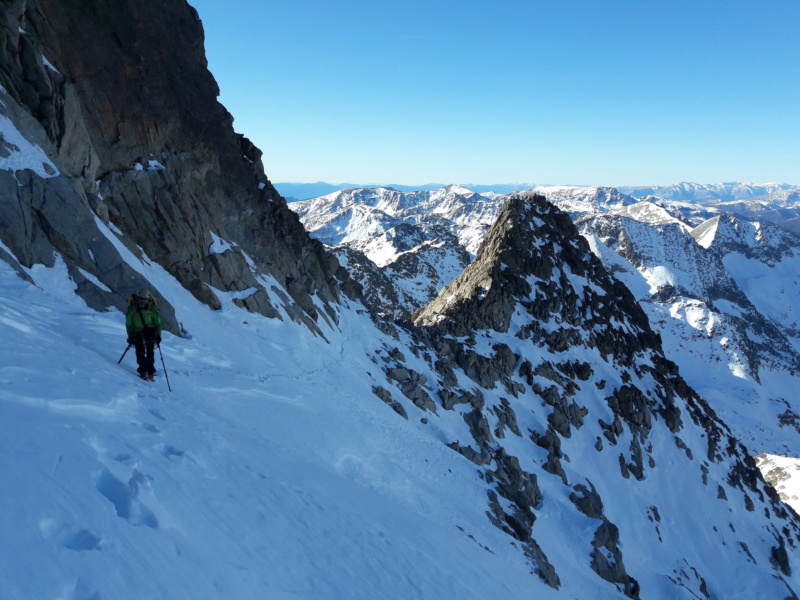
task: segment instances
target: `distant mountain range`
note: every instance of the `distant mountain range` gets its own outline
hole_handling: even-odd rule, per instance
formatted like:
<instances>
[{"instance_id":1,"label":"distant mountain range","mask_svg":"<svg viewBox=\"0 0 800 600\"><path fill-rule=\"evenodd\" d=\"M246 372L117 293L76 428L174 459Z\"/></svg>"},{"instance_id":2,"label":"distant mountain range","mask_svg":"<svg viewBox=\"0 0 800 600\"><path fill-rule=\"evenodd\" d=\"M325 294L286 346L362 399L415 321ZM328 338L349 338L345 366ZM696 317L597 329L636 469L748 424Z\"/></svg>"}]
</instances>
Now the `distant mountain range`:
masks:
<instances>
[{"instance_id":1,"label":"distant mountain range","mask_svg":"<svg viewBox=\"0 0 800 600\"><path fill-rule=\"evenodd\" d=\"M476 185L471 184L450 186L431 184L419 186L393 185L389 186L316 183L275 183L276 188L290 203L317 198L342 191L353 190L379 189L392 190L402 193L427 192L450 188L459 188L471 193L484 195L490 198L522 191L537 191L558 204L559 200L573 204L580 201L582 196L598 194L597 200L605 204L618 203L626 198L631 202L644 198L651 198L655 202L662 201L683 202L688 203L680 209L682 213L694 215L695 220L723 213L735 214L747 219L754 219L778 225L800 235L800 185L780 183L756 183L742 181L714 184L678 183L666 186L621 186L617 187L516 184ZM590 214L593 210L588 204L584 207Z\"/></svg>"},{"instance_id":2,"label":"distant mountain range","mask_svg":"<svg viewBox=\"0 0 800 600\"><path fill-rule=\"evenodd\" d=\"M635 197L656 196L664 199L708 202L713 201L724 202L751 199L763 196L779 197L781 192L800 194L800 185L781 183L765 183L757 184L746 181L709 184L701 184L682 182L664 186L616 186L608 189L615 189L620 193ZM432 183L416 186L396 184L358 184L348 183L332 184L324 182L308 183L298 183L285 182L273 184L278 191L290 202L315 198L345 189L365 189L386 188L404 192L437 190L448 186L441 183ZM535 183L512 183L481 185L465 183L457 185L479 194L490 193L505 194L535 188ZM589 189L593 186L564 186L542 185L543 189L560 187L572 189Z\"/></svg>"},{"instance_id":3,"label":"distant mountain range","mask_svg":"<svg viewBox=\"0 0 800 600\"><path fill-rule=\"evenodd\" d=\"M672 200L729 202L739 200L744 200L773 195L779 192L798 192L800 186L786 183L766 183L758 184L747 181L710 184L700 184L684 182L672 184L667 186L616 186L620 192L637 197L641 197L650 195Z\"/></svg>"},{"instance_id":4,"label":"distant mountain range","mask_svg":"<svg viewBox=\"0 0 800 600\"><path fill-rule=\"evenodd\" d=\"M310 199L347 189L371 189L382 188L395 190L400 192L431 191L447 187L444 183L433 183L415 186L395 184L367 185L343 183L339 184L332 184L324 182L308 183L295 183L285 182L283 183L274 183L275 188L286 198L287 202L292 202ZM520 190L531 188L534 184L526 183L514 183L510 184L497 184L487 185L465 184L461 185L474 193L494 193L505 194Z\"/></svg>"}]
</instances>

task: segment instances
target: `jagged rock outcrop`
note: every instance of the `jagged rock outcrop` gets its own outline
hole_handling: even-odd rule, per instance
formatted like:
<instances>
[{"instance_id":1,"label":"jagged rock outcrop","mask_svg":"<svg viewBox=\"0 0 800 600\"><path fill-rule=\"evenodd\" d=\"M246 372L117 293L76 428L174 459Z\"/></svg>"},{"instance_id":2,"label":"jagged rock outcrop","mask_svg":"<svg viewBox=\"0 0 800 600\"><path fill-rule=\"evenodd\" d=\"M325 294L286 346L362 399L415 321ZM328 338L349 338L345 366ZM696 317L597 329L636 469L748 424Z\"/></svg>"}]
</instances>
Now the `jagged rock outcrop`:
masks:
<instances>
[{"instance_id":1,"label":"jagged rock outcrop","mask_svg":"<svg viewBox=\"0 0 800 600\"><path fill-rule=\"evenodd\" d=\"M422 325L438 324L454 336L466 335L475 330L489 328L502 332L508 331L521 298L523 305L536 320L526 324L520 334L536 341L543 340L551 349L562 349L583 339L606 354L618 354L628 362L640 349L660 347L660 343L647 324L647 318L627 288L618 281L609 277L599 260L594 257L585 241L577 235L571 219L540 196L532 196L527 201L513 196L502 211L471 266L428 305L414 314L415 323ZM561 263L568 266L573 276L592 281L593 285L577 291L571 284L568 273L560 268ZM552 331L544 331L538 324L554 314L562 327ZM623 315L637 327L638 331L614 330L613 321L623 321ZM594 331L587 337L578 328ZM536 207L532 216L529 206Z\"/></svg>"},{"instance_id":2,"label":"jagged rock outcrop","mask_svg":"<svg viewBox=\"0 0 800 600\"><path fill-rule=\"evenodd\" d=\"M311 239L264 174L258 149L232 129L232 117L217 101L218 89L204 57L202 26L195 10L186 1L118 3L105 0L89 4L50 0L18 0L3 5L0 71L5 115L23 127L22 136L47 156L42 174L28 168L3 171L2 194L12 202L5 209L2 241L22 265L51 264L53 250L66 262L81 295L94 306L123 306L125 296L143 283L140 275L123 266L114 247L118 240L134 253L161 265L199 299L213 308L220 306L214 290L240 292L239 304L274 318L285 314L318 331L317 319L337 320L331 305L340 297L339 281L348 281L347 273L320 243ZM70 203L73 222L51 216L59 203ZM177 324L166 301L161 303L171 328L177 333Z\"/></svg>"}]
</instances>

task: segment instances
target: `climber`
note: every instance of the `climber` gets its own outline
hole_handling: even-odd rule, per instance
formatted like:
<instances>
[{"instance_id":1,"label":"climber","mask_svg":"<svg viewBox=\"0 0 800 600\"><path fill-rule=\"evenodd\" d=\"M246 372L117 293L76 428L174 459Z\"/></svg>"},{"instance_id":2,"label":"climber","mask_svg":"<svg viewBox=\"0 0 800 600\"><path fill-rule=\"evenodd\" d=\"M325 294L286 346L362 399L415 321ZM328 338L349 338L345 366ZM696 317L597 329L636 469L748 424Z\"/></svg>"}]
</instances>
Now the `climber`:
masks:
<instances>
[{"instance_id":1,"label":"climber","mask_svg":"<svg viewBox=\"0 0 800 600\"><path fill-rule=\"evenodd\" d=\"M129 345L134 345L138 367L137 371L142 379L152 382L156 371L155 366L154 345L160 345L161 341L162 321L154 298L147 289L143 289L130 297L126 317L127 341Z\"/></svg>"}]
</instances>

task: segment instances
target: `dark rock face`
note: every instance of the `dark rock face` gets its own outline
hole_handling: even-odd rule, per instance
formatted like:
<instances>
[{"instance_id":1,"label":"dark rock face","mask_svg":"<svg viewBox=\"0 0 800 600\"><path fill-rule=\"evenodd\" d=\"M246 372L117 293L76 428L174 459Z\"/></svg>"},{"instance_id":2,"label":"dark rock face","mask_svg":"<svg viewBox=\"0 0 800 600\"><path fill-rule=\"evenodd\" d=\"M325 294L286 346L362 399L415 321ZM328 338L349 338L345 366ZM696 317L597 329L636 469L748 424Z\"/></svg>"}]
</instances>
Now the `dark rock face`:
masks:
<instances>
[{"instance_id":1,"label":"dark rock face","mask_svg":"<svg viewBox=\"0 0 800 600\"><path fill-rule=\"evenodd\" d=\"M51 261L53 249L61 254L72 272L82 269L98 278L112 292L105 292L76 279L78 291L91 305L122 306L122 299L139 285L136 275L124 266L94 219L113 227L123 244L163 266L200 300L214 308L220 304L212 288L227 291L257 290L240 304L269 316L279 316L276 305L283 306L291 317L318 331L317 320L336 320L332 305L340 298L339 281L350 282L336 259L311 239L264 175L259 152L246 138L233 132L231 115L217 102L218 89L204 58L202 26L195 10L184 0L76 3L59 0L18 0L1 8L0 80L17 123L23 123L25 137L41 145L61 173L42 182L37 175L17 191L15 178L2 177L3 196L16 198L14 212L4 215L3 240L23 265ZM77 225L46 216L47 204L57 197L75 206L71 213ZM211 250L217 240L227 242L223 250ZM167 324L177 333L177 322L170 316ZM28 224L21 237L20 219ZM85 255L92 243L93 261Z\"/></svg>"}]
</instances>

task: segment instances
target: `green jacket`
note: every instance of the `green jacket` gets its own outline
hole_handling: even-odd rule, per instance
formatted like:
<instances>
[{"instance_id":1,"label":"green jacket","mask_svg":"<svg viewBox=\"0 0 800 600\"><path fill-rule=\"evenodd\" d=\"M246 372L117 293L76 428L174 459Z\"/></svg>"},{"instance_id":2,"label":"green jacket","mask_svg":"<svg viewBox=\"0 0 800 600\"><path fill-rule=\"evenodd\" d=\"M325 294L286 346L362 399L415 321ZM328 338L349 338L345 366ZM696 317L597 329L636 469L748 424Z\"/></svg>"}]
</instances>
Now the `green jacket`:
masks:
<instances>
[{"instance_id":1,"label":"green jacket","mask_svg":"<svg viewBox=\"0 0 800 600\"><path fill-rule=\"evenodd\" d=\"M128 337L132 337L140 333L149 328L155 328L155 334L160 336L162 329L162 323L159 311L154 300L151 297L146 307L140 309L134 299L130 300L126 316L126 328Z\"/></svg>"}]
</instances>

